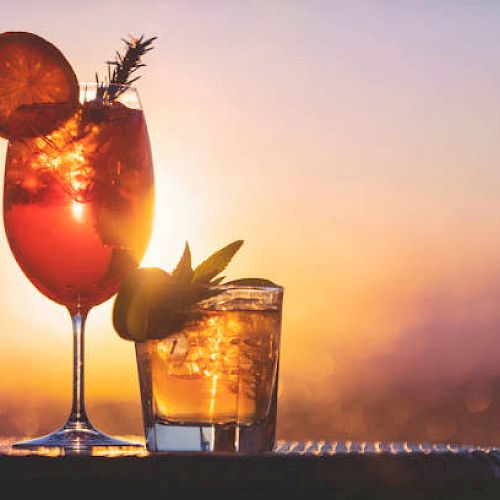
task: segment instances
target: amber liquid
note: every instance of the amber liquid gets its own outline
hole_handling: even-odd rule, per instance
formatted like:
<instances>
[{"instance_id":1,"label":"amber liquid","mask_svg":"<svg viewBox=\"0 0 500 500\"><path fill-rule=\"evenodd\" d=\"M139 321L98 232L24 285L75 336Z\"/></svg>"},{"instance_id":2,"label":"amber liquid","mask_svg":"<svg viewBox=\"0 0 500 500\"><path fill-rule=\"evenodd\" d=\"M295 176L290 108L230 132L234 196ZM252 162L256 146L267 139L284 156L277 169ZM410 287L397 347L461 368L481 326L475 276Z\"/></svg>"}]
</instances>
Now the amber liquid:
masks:
<instances>
[{"instance_id":1,"label":"amber liquid","mask_svg":"<svg viewBox=\"0 0 500 500\"><path fill-rule=\"evenodd\" d=\"M99 108L84 105L58 129L46 137L31 138L9 143L6 163L4 191L4 225L11 250L25 275L46 296L72 310L79 308L87 309L106 300L116 293L121 282L129 271L137 266L145 253L151 234L153 211L153 170L149 140L143 113L118 103Z\"/></svg>"},{"instance_id":2,"label":"amber liquid","mask_svg":"<svg viewBox=\"0 0 500 500\"><path fill-rule=\"evenodd\" d=\"M248 425L264 421L268 414L276 381L278 365L278 348L281 316L278 311L241 310L207 311L197 324L163 340L147 342L142 351L144 356L139 362L143 370L148 366L147 384L151 393L153 412L157 421L181 424L237 424Z\"/></svg>"}]
</instances>

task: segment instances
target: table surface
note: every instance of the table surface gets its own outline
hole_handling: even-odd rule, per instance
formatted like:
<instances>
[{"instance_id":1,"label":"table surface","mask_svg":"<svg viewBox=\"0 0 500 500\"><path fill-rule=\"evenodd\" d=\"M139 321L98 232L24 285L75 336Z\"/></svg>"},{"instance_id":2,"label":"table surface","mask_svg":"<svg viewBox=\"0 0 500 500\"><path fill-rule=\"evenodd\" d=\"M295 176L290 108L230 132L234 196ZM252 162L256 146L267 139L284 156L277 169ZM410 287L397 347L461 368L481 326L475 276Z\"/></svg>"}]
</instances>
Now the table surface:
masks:
<instances>
[{"instance_id":1,"label":"table surface","mask_svg":"<svg viewBox=\"0 0 500 500\"><path fill-rule=\"evenodd\" d=\"M260 496L268 491L271 495L292 490L322 491L334 490L337 498L440 498L487 497L500 498L500 449L494 447L402 442L278 441L273 452L258 455L217 453L148 453L145 448L113 449L96 449L91 456L82 454L66 456L59 450L41 450L37 452L13 449L11 444L23 438L17 437L0 438L0 480L5 483L14 483L17 490L32 488L39 495L44 487L51 492L58 488L77 485L89 493L110 491L114 493L177 492L194 490L247 493L258 491ZM137 442L138 436L121 436Z\"/></svg>"}]
</instances>

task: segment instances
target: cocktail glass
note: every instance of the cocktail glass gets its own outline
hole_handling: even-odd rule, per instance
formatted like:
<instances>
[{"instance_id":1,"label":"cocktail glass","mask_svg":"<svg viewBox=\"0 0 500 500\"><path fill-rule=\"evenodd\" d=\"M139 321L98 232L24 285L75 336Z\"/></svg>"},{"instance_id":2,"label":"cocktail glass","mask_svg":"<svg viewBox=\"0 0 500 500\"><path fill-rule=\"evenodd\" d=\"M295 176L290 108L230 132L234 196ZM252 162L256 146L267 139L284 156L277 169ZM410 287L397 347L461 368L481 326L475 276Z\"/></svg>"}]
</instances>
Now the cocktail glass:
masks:
<instances>
[{"instance_id":1,"label":"cocktail glass","mask_svg":"<svg viewBox=\"0 0 500 500\"><path fill-rule=\"evenodd\" d=\"M277 407L278 373L283 288L278 286L238 286L225 285L219 286L217 295L200 303L193 313L193 321L180 331L162 339L136 343L136 351L146 443L149 451L211 451L259 453L272 450L275 442Z\"/></svg>"},{"instance_id":2,"label":"cocktail glass","mask_svg":"<svg viewBox=\"0 0 500 500\"><path fill-rule=\"evenodd\" d=\"M14 444L19 448L60 447L68 451L84 452L96 446L129 446L138 444L113 438L97 430L91 423L87 415L84 398L84 325L89 310L114 295L128 272L138 266L145 252L151 235L154 191L152 159L148 134L137 90L131 87L111 85L105 94L97 84L80 84L80 106L74 114L49 135L29 138L9 142L6 162L4 192L4 226L11 250L23 272L36 288L49 298L66 307L71 315L73 327L73 400L69 417L62 428L44 437Z\"/></svg>"}]
</instances>

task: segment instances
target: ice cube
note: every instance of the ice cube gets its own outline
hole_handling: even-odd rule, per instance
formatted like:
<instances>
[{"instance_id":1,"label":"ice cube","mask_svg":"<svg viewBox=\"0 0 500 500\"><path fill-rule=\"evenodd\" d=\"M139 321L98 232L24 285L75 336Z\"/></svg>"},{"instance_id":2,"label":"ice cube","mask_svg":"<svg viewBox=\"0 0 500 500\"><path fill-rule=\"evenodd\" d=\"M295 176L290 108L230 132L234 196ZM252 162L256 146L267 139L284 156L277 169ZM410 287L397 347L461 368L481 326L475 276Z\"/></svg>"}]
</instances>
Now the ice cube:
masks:
<instances>
[{"instance_id":1,"label":"ice cube","mask_svg":"<svg viewBox=\"0 0 500 500\"><path fill-rule=\"evenodd\" d=\"M183 361L187 355L189 351L189 342L188 338L184 333L180 333L168 337L160 342L158 349L158 353L162 359L167 359L172 362L176 362Z\"/></svg>"}]
</instances>

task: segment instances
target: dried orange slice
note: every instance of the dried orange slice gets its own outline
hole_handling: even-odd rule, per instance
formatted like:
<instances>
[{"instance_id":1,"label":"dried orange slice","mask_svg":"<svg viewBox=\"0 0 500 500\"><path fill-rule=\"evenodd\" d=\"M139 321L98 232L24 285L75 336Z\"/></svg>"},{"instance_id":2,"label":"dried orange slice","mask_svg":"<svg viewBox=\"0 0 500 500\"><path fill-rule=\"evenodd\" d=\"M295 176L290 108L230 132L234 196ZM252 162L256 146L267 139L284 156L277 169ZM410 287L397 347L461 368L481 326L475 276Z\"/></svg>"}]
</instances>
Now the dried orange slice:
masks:
<instances>
[{"instance_id":1,"label":"dried orange slice","mask_svg":"<svg viewBox=\"0 0 500 500\"><path fill-rule=\"evenodd\" d=\"M62 53L53 45L39 36L29 32L5 32L0 35L0 136L8 138L31 137L48 133L56 128L59 122L69 117L78 104L79 90L77 78L71 66ZM40 108L46 107L49 112L40 114ZM34 111L32 117L30 111L31 105ZM22 114L20 119L19 108Z\"/></svg>"}]
</instances>

